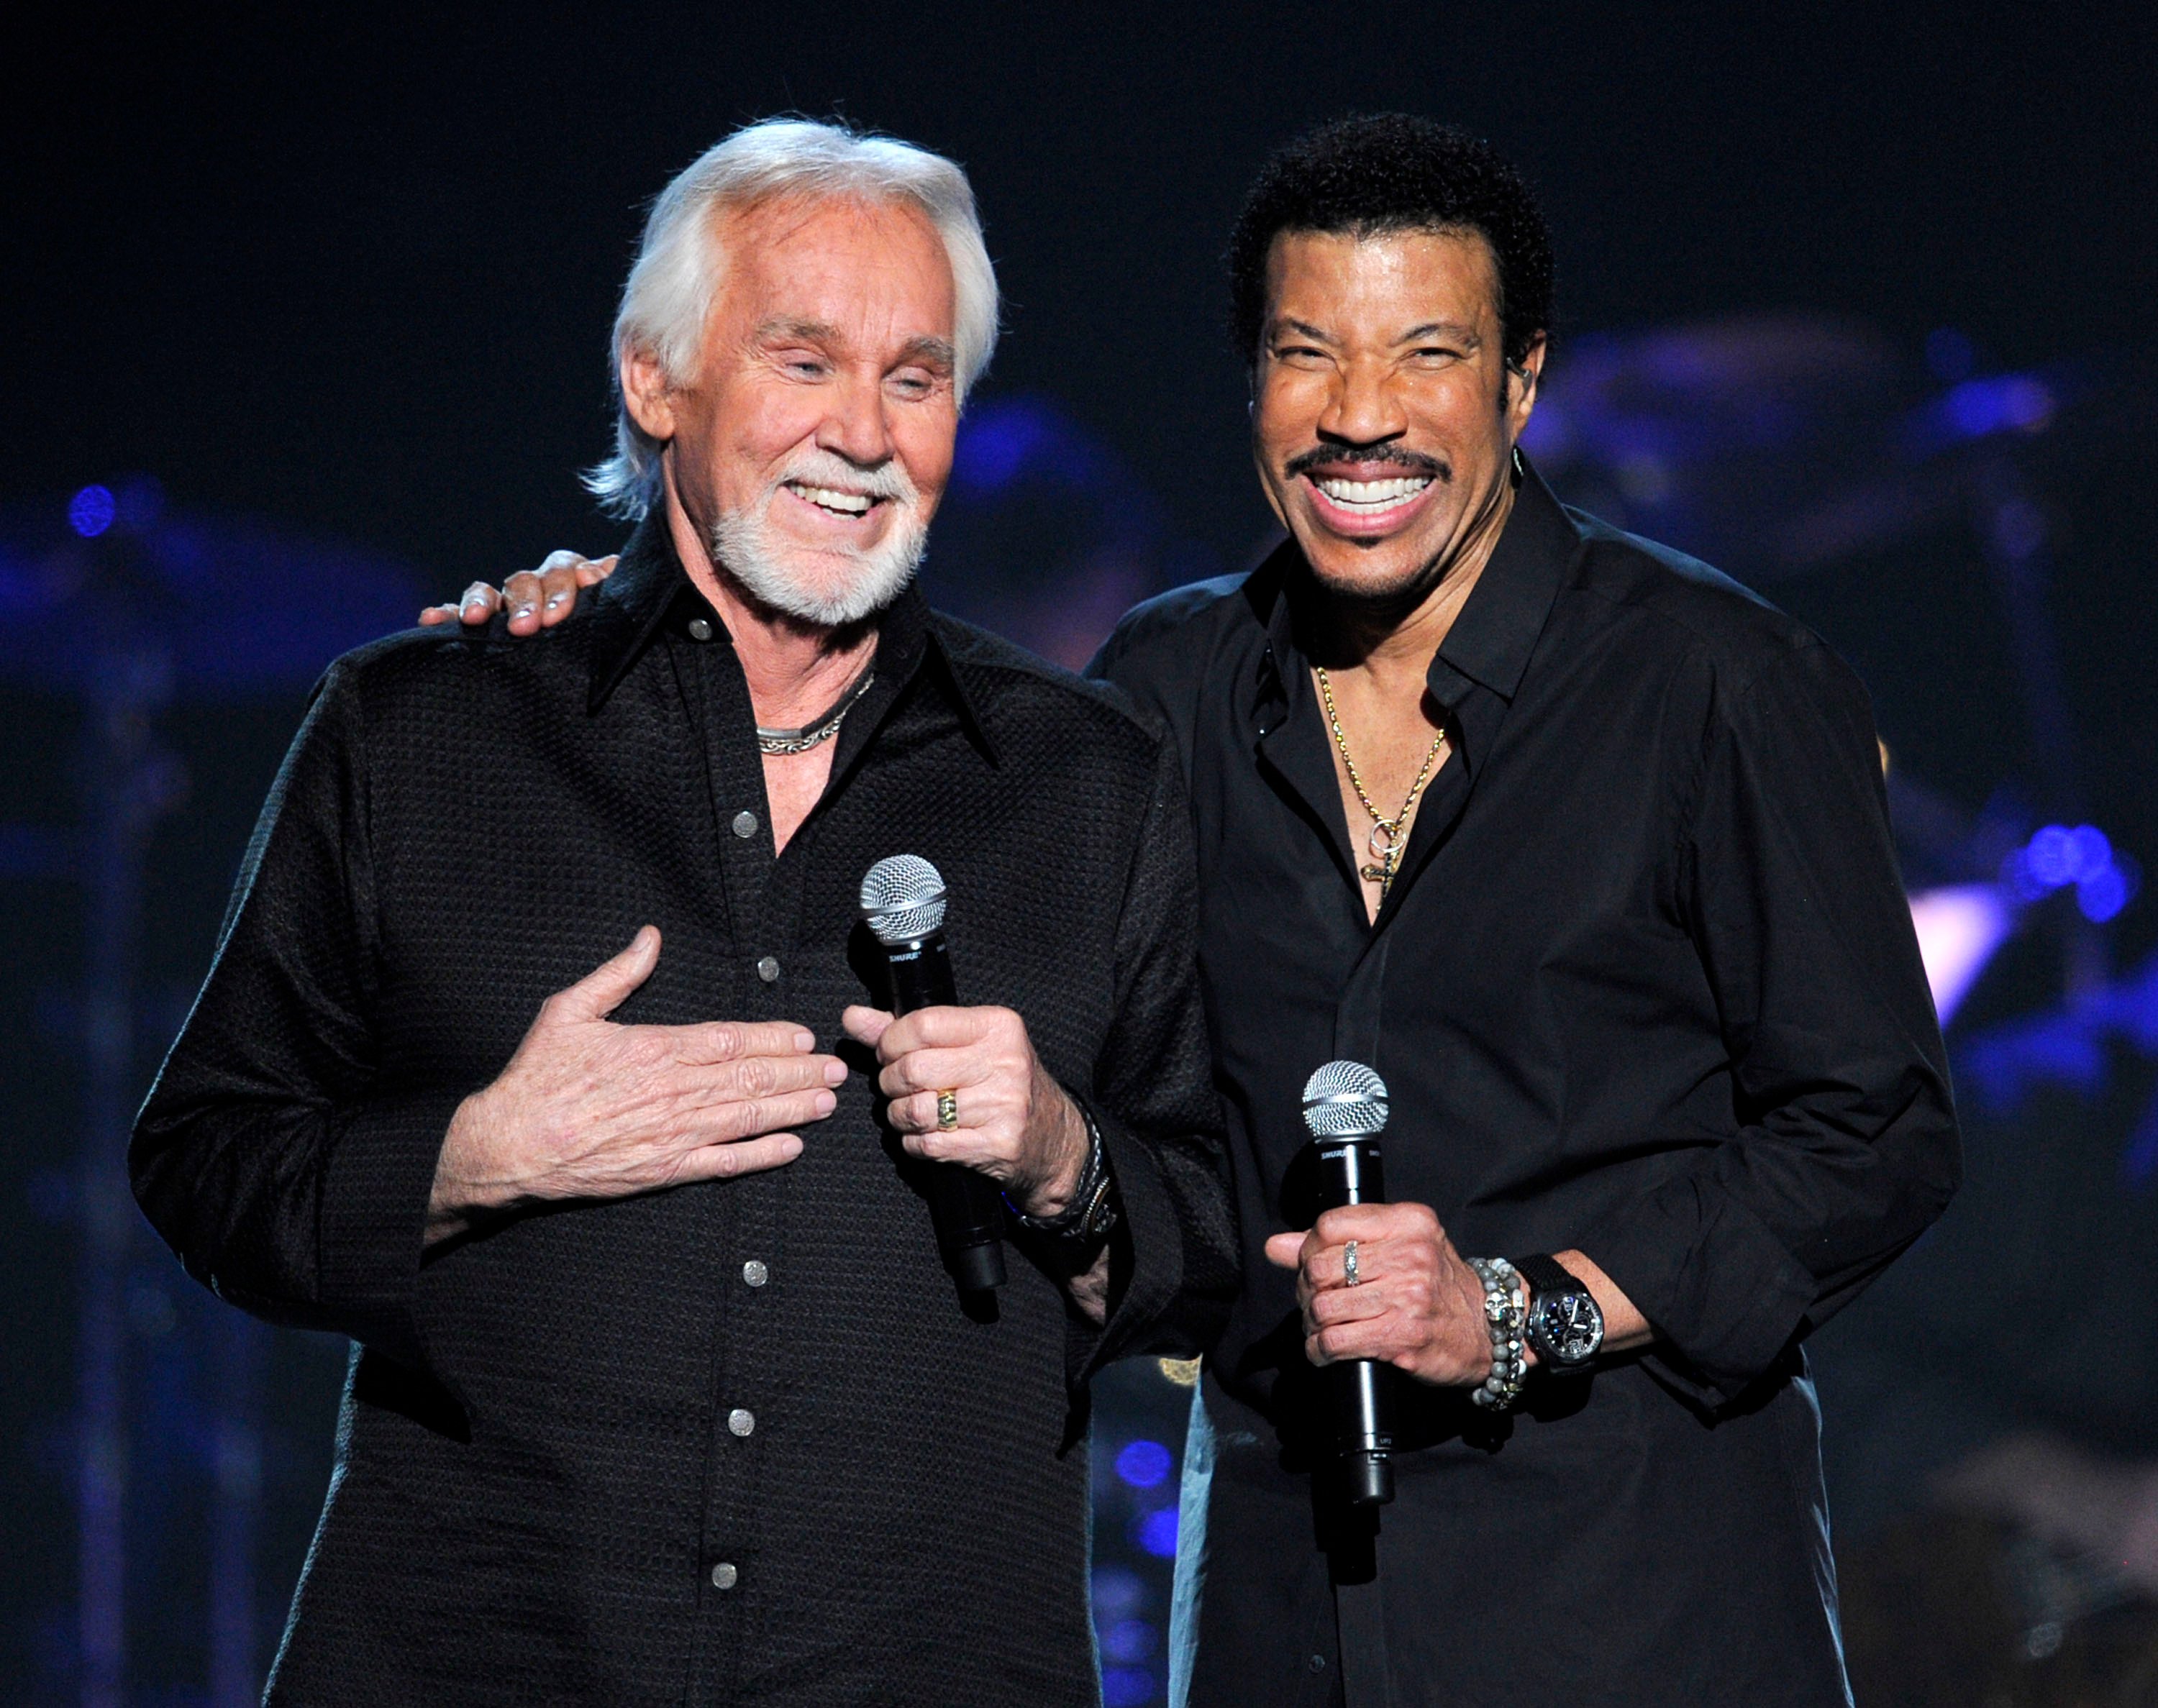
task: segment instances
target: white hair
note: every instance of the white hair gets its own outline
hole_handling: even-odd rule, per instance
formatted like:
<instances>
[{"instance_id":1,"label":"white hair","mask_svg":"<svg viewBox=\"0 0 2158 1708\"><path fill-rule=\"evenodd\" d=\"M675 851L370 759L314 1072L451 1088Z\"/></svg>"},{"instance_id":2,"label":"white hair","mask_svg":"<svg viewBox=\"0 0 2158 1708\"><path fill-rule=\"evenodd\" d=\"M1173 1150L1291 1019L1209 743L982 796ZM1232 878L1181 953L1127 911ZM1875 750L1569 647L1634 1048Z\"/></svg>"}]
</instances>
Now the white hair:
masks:
<instances>
[{"instance_id":1,"label":"white hair","mask_svg":"<svg viewBox=\"0 0 2158 1708\"><path fill-rule=\"evenodd\" d=\"M955 283L956 392L959 403L988 366L998 334L999 293L968 180L955 163L904 142L812 121L774 119L745 126L705 152L664 188L651 208L638 256L625 285L613 331L617 415L616 453L585 475L585 482L611 513L634 519L661 499L661 443L636 425L620 395L620 362L632 351L651 354L671 381L692 378L722 260L714 214L724 208L744 208L783 198L911 201L930 219L945 246Z\"/></svg>"}]
</instances>

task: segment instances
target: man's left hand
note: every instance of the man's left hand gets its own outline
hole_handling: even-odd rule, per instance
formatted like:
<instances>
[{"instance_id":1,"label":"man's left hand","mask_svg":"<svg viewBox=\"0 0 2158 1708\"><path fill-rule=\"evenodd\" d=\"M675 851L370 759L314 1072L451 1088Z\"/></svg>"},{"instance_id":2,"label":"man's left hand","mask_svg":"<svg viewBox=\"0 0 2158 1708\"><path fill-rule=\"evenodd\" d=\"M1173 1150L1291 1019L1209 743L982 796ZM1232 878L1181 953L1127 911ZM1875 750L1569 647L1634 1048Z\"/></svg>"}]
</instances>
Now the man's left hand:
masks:
<instances>
[{"instance_id":1,"label":"man's left hand","mask_svg":"<svg viewBox=\"0 0 2158 1708\"><path fill-rule=\"evenodd\" d=\"M841 1017L849 1036L875 1050L881 1066L877 1086L888 1101L888 1117L909 1153L929 1160L961 1164L993 1178L1021 1212L1037 1216L1056 1215L1071 1203L1091 1144L1084 1119L1073 1102L1040 1063L1020 1014L998 1007L932 1007L898 1018L878 1009L851 1005ZM938 1091L953 1092L958 1127L938 1131Z\"/></svg>"},{"instance_id":2,"label":"man's left hand","mask_svg":"<svg viewBox=\"0 0 2158 1708\"><path fill-rule=\"evenodd\" d=\"M1266 1255L1276 1266L1296 1270L1309 1358L1315 1366L1349 1359L1386 1362L1434 1386L1474 1386L1489 1377L1492 1363L1483 1282L1456 1251L1434 1212L1425 1205L1404 1203L1351 1205L1327 1210L1308 1233L1276 1234L1267 1241ZM1346 1245L1357 1241L1359 1285L1346 1282Z\"/></svg>"}]
</instances>

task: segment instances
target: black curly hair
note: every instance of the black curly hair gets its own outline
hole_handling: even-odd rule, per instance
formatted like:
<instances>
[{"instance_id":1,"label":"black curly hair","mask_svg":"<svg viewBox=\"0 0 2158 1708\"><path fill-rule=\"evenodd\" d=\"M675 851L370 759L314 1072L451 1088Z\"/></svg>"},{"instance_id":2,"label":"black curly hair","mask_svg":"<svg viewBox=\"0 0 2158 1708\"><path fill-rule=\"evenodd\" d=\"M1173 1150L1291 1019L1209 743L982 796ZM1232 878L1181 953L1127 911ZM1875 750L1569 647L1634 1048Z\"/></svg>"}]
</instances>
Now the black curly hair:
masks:
<instances>
[{"instance_id":1,"label":"black curly hair","mask_svg":"<svg viewBox=\"0 0 2158 1708\"><path fill-rule=\"evenodd\" d=\"M1372 235L1407 230L1477 231L1487 240L1496 258L1504 356L1510 364L1522 362L1537 334L1551 329L1555 271L1550 233L1536 199L1522 175L1486 142L1449 125L1412 115L1387 113L1343 118L1306 132L1276 152L1263 166L1239 214L1226 255L1231 287L1231 335L1242 359L1255 362L1266 312L1266 267L1273 240L1284 230Z\"/></svg>"}]
</instances>

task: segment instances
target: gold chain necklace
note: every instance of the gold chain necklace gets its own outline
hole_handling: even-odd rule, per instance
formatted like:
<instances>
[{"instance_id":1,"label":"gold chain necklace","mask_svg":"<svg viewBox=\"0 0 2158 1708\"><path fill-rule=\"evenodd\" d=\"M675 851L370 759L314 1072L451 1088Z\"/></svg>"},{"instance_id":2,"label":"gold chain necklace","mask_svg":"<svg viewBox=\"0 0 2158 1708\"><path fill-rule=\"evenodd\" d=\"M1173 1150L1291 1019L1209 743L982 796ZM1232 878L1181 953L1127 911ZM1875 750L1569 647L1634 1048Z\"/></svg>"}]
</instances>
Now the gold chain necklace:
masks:
<instances>
[{"instance_id":1,"label":"gold chain necklace","mask_svg":"<svg viewBox=\"0 0 2158 1708\"><path fill-rule=\"evenodd\" d=\"M1399 811L1390 818L1380 813L1362 784L1343 731L1326 670L1322 667L1314 667L1329 725L1354 793L1374 822L1366 844L1375 863L1359 868L1362 880L1380 884L1381 905L1390 890L1400 852L1405 845L1408 823L1447 740L1446 731L1439 730Z\"/></svg>"}]
</instances>

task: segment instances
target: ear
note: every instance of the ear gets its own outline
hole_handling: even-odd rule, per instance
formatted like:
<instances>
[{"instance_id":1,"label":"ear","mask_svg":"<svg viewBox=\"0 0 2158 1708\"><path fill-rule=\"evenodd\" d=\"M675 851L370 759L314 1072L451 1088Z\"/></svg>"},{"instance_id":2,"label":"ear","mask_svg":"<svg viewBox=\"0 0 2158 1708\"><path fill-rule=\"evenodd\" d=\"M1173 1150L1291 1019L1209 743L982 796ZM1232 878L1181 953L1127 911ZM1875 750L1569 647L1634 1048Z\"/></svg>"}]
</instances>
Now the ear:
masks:
<instances>
[{"instance_id":1,"label":"ear","mask_svg":"<svg viewBox=\"0 0 2158 1708\"><path fill-rule=\"evenodd\" d=\"M632 421L648 436L663 442L671 440L676 431L672 387L655 353L645 349L625 349L618 357L618 378L624 404Z\"/></svg>"},{"instance_id":2,"label":"ear","mask_svg":"<svg viewBox=\"0 0 2158 1708\"><path fill-rule=\"evenodd\" d=\"M1534 338L1520 363L1507 364L1510 383L1506 390L1506 410L1511 433L1517 437L1526 424L1534 408L1547 348L1546 337L1540 333Z\"/></svg>"}]
</instances>

